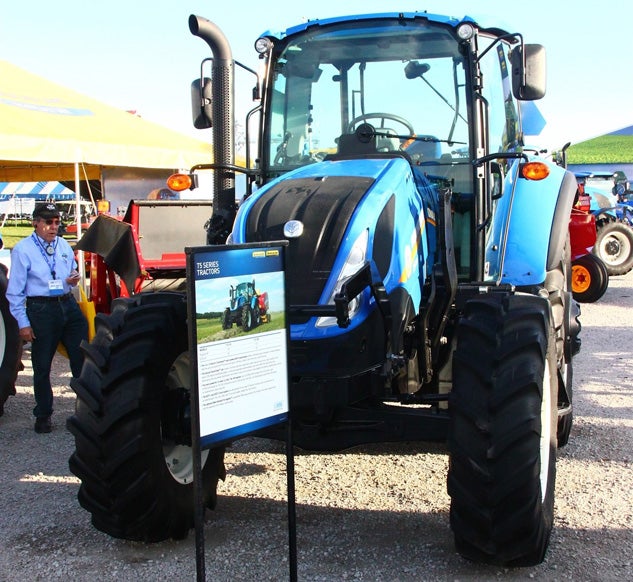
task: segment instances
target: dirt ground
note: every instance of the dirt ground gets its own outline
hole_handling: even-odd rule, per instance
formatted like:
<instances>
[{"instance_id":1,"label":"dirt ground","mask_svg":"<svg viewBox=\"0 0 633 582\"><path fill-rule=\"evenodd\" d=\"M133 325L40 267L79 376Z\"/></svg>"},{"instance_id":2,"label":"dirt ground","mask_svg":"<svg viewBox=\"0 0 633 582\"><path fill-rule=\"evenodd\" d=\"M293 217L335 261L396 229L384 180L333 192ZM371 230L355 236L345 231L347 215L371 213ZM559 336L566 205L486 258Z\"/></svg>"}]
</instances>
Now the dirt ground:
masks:
<instances>
[{"instance_id":1,"label":"dirt ground","mask_svg":"<svg viewBox=\"0 0 633 582\"><path fill-rule=\"evenodd\" d=\"M613 277L606 295L597 303L582 305L582 351L575 360L575 420L569 445L559 452L555 526L546 560L537 567L512 569L472 565L455 554L448 518L449 500L445 486L447 458L442 447L409 443L358 447L345 453L315 455L297 451L296 462L298 578L313 581L356 580L376 581L463 580L633 580L633 310L633 272L624 277ZM31 370L27 351L24 371L18 377L17 395L10 398L0 419L2 509L0 513L0 581L67 580L191 580L196 578L195 537L149 545L111 538L91 527L90 516L77 502L78 482L67 467L75 443L64 422L73 412L75 396L68 386L70 376L65 359L56 356L54 373L55 397L54 431L46 436L33 433ZM207 580L288 580L288 539L284 445L259 439L243 439L226 452L227 480L220 484L218 508L205 516L205 549Z\"/></svg>"}]
</instances>

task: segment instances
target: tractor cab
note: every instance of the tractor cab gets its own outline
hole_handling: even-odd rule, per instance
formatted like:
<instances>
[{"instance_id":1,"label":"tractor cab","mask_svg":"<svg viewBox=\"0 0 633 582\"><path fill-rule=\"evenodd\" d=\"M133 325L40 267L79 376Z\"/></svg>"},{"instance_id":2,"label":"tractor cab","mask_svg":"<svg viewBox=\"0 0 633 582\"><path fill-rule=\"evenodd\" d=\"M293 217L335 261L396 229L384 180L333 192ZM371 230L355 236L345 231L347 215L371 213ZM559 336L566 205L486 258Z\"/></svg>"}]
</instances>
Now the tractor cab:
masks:
<instances>
[{"instance_id":1,"label":"tractor cab","mask_svg":"<svg viewBox=\"0 0 633 582\"><path fill-rule=\"evenodd\" d=\"M246 147L246 170L250 187L261 187L287 173L326 161L340 162L357 159L401 158L407 161L423 196L426 186L451 187L458 275L463 281L485 280L485 240L490 234L493 197L498 196L510 162L520 156L522 139L518 99L539 99L544 93L544 49L539 45L524 45L521 36L479 27L468 17L461 20L425 13L371 15L311 21L283 32L267 31L255 43L264 72L253 93L262 102L248 115L246 144L257 143L256 164ZM196 124L213 119L214 139L224 148L232 130L225 117L232 115L232 106L214 96L231 94L231 86L222 86L221 63L230 58L228 45L206 30L206 20L191 18L189 28L215 51L210 78L203 76L194 83L193 114ZM216 187L212 242L225 242L215 235L228 236L236 209L232 192L222 185L222 169L234 171L233 153L221 150L215 151ZM258 118L257 140L248 132ZM483 156L499 152L500 160Z\"/></svg>"},{"instance_id":2,"label":"tractor cab","mask_svg":"<svg viewBox=\"0 0 633 582\"><path fill-rule=\"evenodd\" d=\"M241 307L249 302L254 293L253 285L249 282L244 282L237 285L237 287L230 286L230 304L232 310L241 308Z\"/></svg>"}]
</instances>

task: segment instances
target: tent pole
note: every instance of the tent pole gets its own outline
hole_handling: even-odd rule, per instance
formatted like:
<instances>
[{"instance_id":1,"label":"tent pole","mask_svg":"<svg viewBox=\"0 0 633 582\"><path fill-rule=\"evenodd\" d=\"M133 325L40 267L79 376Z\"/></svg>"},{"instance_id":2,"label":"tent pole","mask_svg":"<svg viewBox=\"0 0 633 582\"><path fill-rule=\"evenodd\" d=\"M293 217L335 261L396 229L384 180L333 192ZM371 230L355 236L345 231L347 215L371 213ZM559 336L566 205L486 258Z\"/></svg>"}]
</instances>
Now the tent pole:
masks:
<instances>
[{"instance_id":1,"label":"tent pole","mask_svg":"<svg viewBox=\"0 0 633 582\"><path fill-rule=\"evenodd\" d=\"M81 237L81 224L82 220L81 209L80 182L79 163L75 161L74 166L75 188L75 197L76 211L75 209L77 228L77 240L79 241ZM78 270L80 274L80 282L79 284L83 286L84 291L86 290L85 271L84 252L80 250L77 254Z\"/></svg>"},{"instance_id":2,"label":"tent pole","mask_svg":"<svg viewBox=\"0 0 633 582\"><path fill-rule=\"evenodd\" d=\"M90 186L90 182L84 164L82 166L84 177L87 187L88 192L92 205L92 210L91 215L97 216L97 206ZM101 173L100 178L101 180Z\"/></svg>"},{"instance_id":3,"label":"tent pole","mask_svg":"<svg viewBox=\"0 0 633 582\"><path fill-rule=\"evenodd\" d=\"M74 167L75 189L76 216L77 226L77 240L81 239L81 207L80 186L80 182L79 163L75 161Z\"/></svg>"}]
</instances>

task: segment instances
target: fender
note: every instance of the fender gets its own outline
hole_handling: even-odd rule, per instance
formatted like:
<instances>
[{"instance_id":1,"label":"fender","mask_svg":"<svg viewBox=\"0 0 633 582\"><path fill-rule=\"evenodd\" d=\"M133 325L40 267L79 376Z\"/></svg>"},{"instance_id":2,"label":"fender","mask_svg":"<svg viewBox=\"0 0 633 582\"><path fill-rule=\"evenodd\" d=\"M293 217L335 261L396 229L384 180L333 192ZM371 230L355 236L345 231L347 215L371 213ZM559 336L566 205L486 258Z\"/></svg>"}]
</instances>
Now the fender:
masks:
<instances>
[{"instance_id":1,"label":"fender","mask_svg":"<svg viewBox=\"0 0 633 582\"><path fill-rule=\"evenodd\" d=\"M496 279L501 283L519 286L541 284L545 279L546 272L554 268L562 253L569 229L570 215L577 187L574 175L557 165L548 163L551 172L548 177L539 181L528 180L518 176L519 163L514 163L504 183L503 194L497 203L486 253L487 273L490 280Z\"/></svg>"},{"instance_id":2,"label":"fender","mask_svg":"<svg viewBox=\"0 0 633 582\"><path fill-rule=\"evenodd\" d=\"M611 207L607 208L600 208L596 210L592 210L591 212L595 217L597 221L601 221L599 220L604 219L607 221L612 221L617 219L617 207Z\"/></svg>"}]
</instances>

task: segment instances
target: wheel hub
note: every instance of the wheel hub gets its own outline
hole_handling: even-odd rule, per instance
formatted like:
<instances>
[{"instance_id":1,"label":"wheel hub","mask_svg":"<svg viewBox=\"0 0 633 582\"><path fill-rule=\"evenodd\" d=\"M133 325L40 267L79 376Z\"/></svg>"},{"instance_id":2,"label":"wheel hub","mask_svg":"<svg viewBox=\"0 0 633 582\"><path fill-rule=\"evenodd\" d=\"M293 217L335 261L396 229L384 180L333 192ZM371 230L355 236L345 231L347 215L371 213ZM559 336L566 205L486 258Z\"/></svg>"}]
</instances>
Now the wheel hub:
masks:
<instances>
[{"instance_id":1,"label":"wheel hub","mask_svg":"<svg viewBox=\"0 0 633 582\"><path fill-rule=\"evenodd\" d=\"M610 238L607 242L605 246L605 251L610 257L615 258L621 253L621 246L618 240L614 238Z\"/></svg>"},{"instance_id":2,"label":"wheel hub","mask_svg":"<svg viewBox=\"0 0 633 582\"><path fill-rule=\"evenodd\" d=\"M574 292L581 293L586 292L590 288L591 284L591 276L589 272L585 267L579 265L572 267L572 288Z\"/></svg>"}]
</instances>

